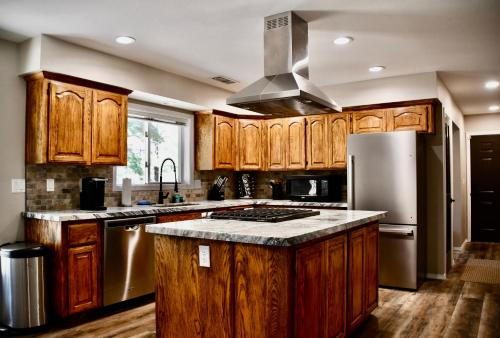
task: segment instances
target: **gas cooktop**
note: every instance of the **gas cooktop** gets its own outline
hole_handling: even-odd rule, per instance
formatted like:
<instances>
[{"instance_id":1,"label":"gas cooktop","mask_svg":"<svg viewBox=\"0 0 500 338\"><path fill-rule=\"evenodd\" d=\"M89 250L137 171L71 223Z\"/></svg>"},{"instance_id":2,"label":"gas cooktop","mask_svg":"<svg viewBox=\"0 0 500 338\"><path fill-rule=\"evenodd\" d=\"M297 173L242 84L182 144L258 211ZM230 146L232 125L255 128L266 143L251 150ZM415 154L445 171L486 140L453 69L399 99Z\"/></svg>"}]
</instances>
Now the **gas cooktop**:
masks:
<instances>
[{"instance_id":1,"label":"gas cooktop","mask_svg":"<svg viewBox=\"0 0 500 338\"><path fill-rule=\"evenodd\" d=\"M209 218L216 219L241 220L247 221L268 222L277 222L308 217L320 214L320 211L308 209L272 208L257 208L253 209L249 209L229 211L213 212Z\"/></svg>"}]
</instances>

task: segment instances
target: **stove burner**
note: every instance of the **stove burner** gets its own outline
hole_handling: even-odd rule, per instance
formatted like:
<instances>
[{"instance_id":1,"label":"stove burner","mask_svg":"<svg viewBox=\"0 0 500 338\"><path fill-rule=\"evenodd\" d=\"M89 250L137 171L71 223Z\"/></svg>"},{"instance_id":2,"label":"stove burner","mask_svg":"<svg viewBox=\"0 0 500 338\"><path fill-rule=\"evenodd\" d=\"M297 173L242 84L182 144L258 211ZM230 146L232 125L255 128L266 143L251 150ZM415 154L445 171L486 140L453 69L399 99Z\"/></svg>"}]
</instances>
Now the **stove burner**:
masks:
<instances>
[{"instance_id":1,"label":"stove burner","mask_svg":"<svg viewBox=\"0 0 500 338\"><path fill-rule=\"evenodd\" d=\"M249 209L229 211L213 212L209 218L216 219L243 220L246 221L271 222L278 222L295 219L303 218L320 214L320 211L317 211L309 209L299 209L277 208L258 208L254 209Z\"/></svg>"}]
</instances>

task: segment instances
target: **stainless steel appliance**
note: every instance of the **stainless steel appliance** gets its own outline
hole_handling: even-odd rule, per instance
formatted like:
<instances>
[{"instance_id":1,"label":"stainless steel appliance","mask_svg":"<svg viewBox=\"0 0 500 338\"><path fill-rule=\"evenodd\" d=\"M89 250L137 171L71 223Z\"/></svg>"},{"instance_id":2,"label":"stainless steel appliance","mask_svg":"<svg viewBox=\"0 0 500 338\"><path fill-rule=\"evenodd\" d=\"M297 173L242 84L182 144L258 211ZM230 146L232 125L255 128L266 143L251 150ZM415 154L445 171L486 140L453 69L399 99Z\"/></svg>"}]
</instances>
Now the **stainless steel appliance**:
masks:
<instances>
[{"instance_id":1,"label":"stainless steel appliance","mask_svg":"<svg viewBox=\"0 0 500 338\"><path fill-rule=\"evenodd\" d=\"M22 329L31 328L43 325L47 323L47 296L46 273L46 258L48 254L48 249L38 244L28 243L16 243L2 246L0 249L0 267L1 271L0 300L0 317L2 324L14 329Z\"/></svg>"},{"instance_id":2,"label":"stainless steel appliance","mask_svg":"<svg viewBox=\"0 0 500 338\"><path fill-rule=\"evenodd\" d=\"M301 209L277 208L259 208L255 209L249 209L229 211L213 212L210 216L210 218L217 219L241 220L246 221L269 222L278 222L308 217L321 214L319 210Z\"/></svg>"},{"instance_id":3,"label":"stainless steel appliance","mask_svg":"<svg viewBox=\"0 0 500 338\"><path fill-rule=\"evenodd\" d=\"M380 285L400 288L417 289L420 278L425 272L425 199L425 169L423 139L421 135L417 135L414 131L404 131L399 132L349 135L347 149L348 155L348 209L365 210L379 210L388 211L388 215L380 226Z\"/></svg>"},{"instance_id":4,"label":"stainless steel appliance","mask_svg":"<svg viewBox=\"0 0 500 338\"><path fill-rule=\"evenodd\" d=\"M106 210L106 207L104 206L105 194L105 183L107 179L100 177L86 177L82 179L82 188L80 194L80 210Z\"/></svg>"},{"instance_id":5,"label":"stainless steel appliance","mask_svg":"<svg viewBox=\"0 0 500 338\"><path fill-rule=\"evenodd\" d=\"M340 201L342 196L342 176L334 175L291 175L286 177L286 196L292 200L309 201Z\"/></svg>"},{"instance_id":6,"label":"stainless steel appliance","mask_svg":"<svg viewBox=\"0 0 500 338\"><path fill-rule=\"evenodd\" d=\"M245 88L227 98L227 104L265 114L280 116L303 115L329 113L341 110L340 106L309 80L308 29L308 23L293 12L289 11L264 18L264 77Z\"/></svg>"},{"instance_id":7,"label":"stainless steel appliance","mask_svg":"<svg viewBox=\"0 0 500 338\"><path fill-rule=\"evenodd\" d=\"M103 290L103 302L105 306L144 295L149 294L154 292L154 235L145 232L145 225L148 224L156 223L156 217L152 216L142 217L108 220L104 222L104 267Z\"/></svg>"}]
</instances>

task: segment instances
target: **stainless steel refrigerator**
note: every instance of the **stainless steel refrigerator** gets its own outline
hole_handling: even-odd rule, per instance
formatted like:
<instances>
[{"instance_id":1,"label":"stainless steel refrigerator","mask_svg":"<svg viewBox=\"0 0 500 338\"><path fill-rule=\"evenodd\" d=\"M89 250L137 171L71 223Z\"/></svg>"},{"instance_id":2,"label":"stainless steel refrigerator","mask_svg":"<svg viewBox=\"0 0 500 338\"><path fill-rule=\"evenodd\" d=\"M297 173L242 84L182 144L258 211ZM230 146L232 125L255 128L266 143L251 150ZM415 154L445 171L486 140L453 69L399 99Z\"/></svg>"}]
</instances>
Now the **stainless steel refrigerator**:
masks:
<instances>
[{"instance_id":1,"label":"stainless steel refrigerator","mask_svg":"<svg viewBox=\"0 0 500 338\"><path fill-rule=\"evenodd\" d=\"M413 131L349 135L347 144L348 160L348 201L349 209L358 210L375 210L388 211L388 215L380 225L380 257L379 284L383 286L410 289L417 289L420 281L425 272L425 174L424 138Z\"/></svg>"}]
</instances>

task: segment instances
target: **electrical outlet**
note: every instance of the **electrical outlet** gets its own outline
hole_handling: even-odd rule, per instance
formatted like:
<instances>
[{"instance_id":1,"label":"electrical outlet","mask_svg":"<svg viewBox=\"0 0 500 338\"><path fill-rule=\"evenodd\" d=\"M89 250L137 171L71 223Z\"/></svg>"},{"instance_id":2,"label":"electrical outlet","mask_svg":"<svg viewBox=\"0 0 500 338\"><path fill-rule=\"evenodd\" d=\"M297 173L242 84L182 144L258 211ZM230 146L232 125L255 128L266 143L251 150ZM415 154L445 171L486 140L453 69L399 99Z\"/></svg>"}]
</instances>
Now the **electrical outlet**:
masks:
<instances>
[{"instance_id":1,"label":"electrical outlet","mask_svg":"<svg viewBox=\"0 0 500 338\"><path fill-rule=\"evenodd\" d=\"M25 179L12 179L11 182L11 187L12 193L24 193L26 188L25 187Z\"/></svg>"},{"instance_id":2,"label":"electrical outlet","mask_svg":"<svg viewBox=\"0 0 500 338\"><path fill-rule=\"evenodd\" d=\"M210 267L210 248L209 246L201 245L199 247L199 266L202 267Z\"/></svg>"},{"instance_id":3,"label":"electrical outlet","mask_svg":"<svg viewBox=\"0 0 500 338\"><path fill-rule=\"evenodd\" d=\"M47 192L54 192L55 190L55 180L53 179L47 179L46 182L46 188Z\"/></svg>"}]
</instances>

